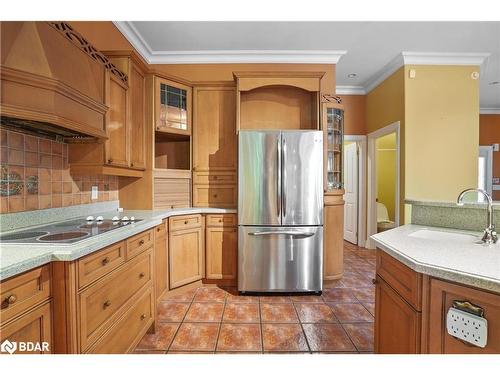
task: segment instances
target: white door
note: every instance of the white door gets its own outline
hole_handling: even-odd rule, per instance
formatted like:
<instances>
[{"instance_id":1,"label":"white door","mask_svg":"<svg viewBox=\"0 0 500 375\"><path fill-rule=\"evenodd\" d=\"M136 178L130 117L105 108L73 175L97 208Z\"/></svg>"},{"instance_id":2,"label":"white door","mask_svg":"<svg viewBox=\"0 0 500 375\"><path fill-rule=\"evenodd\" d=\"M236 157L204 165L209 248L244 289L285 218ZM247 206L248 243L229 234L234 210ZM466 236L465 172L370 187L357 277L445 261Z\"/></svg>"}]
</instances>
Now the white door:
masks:
<instances>
[{"instance_id":1,"label":"white door","mask_svg":"<svg viewBox=\"0 0 500 375\"><path fill-rule=\"evenodd\" d=\"M344 171L344 185L345 193L344 198L345 202L344 211L344 239L354 244L357 244L358 222L358 166L357 143L352 143L344 146L344 161L343 165Z\"/></svg>"},{"instance_id":2,"label":"white door","mask_svg":"<svg viewBox=\"0 0 500 375\"><path fill-rule=\"evenodd\" d=\"M478 172L478 188L483 189L491 195L492 193L492 178L493 166L492 162L493 156L493 146L479 146ZM478 195L478 202L484 202L484 195Z\"/></svg>"}]
</instances>

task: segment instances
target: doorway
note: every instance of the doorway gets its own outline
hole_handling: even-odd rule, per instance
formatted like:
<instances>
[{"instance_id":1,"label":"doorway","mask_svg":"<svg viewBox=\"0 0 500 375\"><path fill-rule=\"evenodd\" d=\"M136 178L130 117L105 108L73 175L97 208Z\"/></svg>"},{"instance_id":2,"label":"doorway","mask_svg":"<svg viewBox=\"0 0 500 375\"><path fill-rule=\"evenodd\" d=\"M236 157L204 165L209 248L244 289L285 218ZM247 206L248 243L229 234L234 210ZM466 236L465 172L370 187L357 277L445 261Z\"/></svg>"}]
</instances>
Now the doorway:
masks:
<instances>
[{"instance_id":1,"label":"doorway","mask_svg":"<svg viewBox=\"0 0 500 375\"><path fill-rule=\"evenodd\" d=\"M478 171L478 188L485 190L488 194L492 195L493 181L493 146L479 146ZM485 198L482 194L478 194L478 203L484 203Z\"/></svg>"},{"instance_id":2,"label":"doorway","mask_svg":"<svg viewBox=\"0 0 500 375\"><path fill-rule=\"evenodd\" d=\"M366 247L371 249L375 248L374 244L370 237L373 234L399 226L400 220L400 123L396 122L369 134L368 135L368 171L367 206L367 234Z\"/></svg>"},{"instance_id":3,"label":"doorway","mask_svg":"<svg viewBox=\"0 0 500 375\"><path fill-rule=\"evenodd\" d=\"M344 175L344 199L345 203L344 208L344 238L345 240L361 247L365 247L366 231L366 160L367 140L365 135L345 135L344 140L343 171Z\"/></svg>"}]
</instances>

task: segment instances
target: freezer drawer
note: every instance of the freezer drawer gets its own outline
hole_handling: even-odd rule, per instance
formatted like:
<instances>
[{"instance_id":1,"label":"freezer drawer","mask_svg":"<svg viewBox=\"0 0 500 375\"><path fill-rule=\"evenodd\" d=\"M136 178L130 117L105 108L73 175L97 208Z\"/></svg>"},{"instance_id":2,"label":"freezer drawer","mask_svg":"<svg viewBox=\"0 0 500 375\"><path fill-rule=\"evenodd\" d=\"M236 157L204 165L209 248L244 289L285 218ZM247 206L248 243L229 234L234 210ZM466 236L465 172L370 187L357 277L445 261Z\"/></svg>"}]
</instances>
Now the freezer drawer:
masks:
<instances>
[{"instance_id":1,"label":"freezer drawer","mask_svg":"<svg viewBox=\"0 0 500 375\"><path fill-rule=\"evenodd\" d=\"M323 226L297 227L260 227L240 226L238 236L238 289L242 292L318 292L322 290L323 249Z\"/></svg>"}]
</instances>

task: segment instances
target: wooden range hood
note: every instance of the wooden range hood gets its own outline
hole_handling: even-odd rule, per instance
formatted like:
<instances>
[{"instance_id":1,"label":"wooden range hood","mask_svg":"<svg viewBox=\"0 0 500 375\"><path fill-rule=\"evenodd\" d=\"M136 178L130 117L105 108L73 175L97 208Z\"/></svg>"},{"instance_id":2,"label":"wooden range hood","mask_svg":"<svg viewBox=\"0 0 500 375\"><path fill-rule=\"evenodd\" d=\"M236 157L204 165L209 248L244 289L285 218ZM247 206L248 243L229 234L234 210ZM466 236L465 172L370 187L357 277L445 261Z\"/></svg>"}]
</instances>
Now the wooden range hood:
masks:
<instances>
[{"instance_id":1,"label":"wooden range hood","mask_svg":"<svg viewBox=\"0 0 500 375\"><path fill-rule=\"evenodd\" d=\"M51 124L75 134L106 140L105 117L108 108L105 104L105 82L107 75L114 74L127 84L127 76L114 67L104 55L97 50L67 24L62 22L1 22L1 65L0 69L1 79L1 90L0 109L2 118L22 119L36 131L37 123Z\"/></svg>"}]
</instances>

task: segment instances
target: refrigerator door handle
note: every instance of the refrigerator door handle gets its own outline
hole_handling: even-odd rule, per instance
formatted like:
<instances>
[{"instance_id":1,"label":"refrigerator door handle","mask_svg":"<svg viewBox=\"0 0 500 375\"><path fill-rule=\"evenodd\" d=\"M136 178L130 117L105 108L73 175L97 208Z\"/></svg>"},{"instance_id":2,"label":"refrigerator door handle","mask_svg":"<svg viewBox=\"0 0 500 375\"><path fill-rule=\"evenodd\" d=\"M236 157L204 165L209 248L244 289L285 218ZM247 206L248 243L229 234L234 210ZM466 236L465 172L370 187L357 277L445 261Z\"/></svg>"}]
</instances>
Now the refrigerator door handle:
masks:
<instances>
[{"instance_id":1,"label":"refrigerator door handle","mask_svg":"<svg viewBox=\"0 0 500 375\"><path fill-rule=\"evenodd\" d=\"M277 235L289 235L295 237L306 238L315 235L315 232L301 231L288 231L284 230L286 231L265 231L251 232L247 235L256 236Z\"/></svg>"},{"instance_id":2,"label":"refrigerator door handle","mask_svg":"<svg viewBox=\"0 0 500 375\"><path fill-rule=\"evenodd\" d=\"M286 150L287 152L286 145L286 139L283 135L282 138L282 159L281 164L282 170L281 174L282 176L282 180L281 185L282 191L281 196L282 194L282 217L285 218L286 216Z\"/></svg>"},{"instance_id":3,"label":"refrigerator door handle","mask_svg":"<svg viewBox=\"0 0 500 375\"><path fill-rule=\"evenodd\" d=\"M280 217L281 215L281 203L282 199L281 192L281 183L282 185L281 176L282 157L281 152L281 137L279 137L277 143L277 174L276 185L277 193L277 216Z\"/></svg>"}]
</instances>

